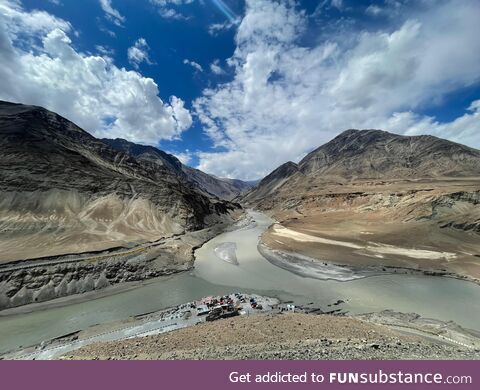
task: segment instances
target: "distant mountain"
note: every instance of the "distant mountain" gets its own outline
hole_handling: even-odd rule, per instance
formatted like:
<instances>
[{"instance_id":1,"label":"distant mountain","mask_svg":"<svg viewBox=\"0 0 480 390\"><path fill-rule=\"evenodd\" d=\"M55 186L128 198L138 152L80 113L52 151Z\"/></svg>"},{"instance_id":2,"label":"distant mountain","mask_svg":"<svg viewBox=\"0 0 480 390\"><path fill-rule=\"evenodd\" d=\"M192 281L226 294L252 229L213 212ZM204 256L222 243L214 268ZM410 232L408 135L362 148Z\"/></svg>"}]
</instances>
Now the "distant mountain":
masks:
<instances>
[{"instance_id":1,"label":"distant mountain","mask_svg":"<svg viewBox=\"0 0 480 390\"><path fill-rule=\"evenodd\" d=\"M362 180L388 180L457 177L480 177L480 151L469 147L432 136L402 136L379 130L347 130L329 142L311 152L297 164L290 162L285 163L267 176L243 197L243 201L252 202L270 196L288 198L289 193L297 195L328 183L346 183Z\"/></svg>"},{"instance_id":2,"label":"distant mountain","mask_svg":"<svg viewBox=\"0 0 480 390\"><path fill-rule=\"evenodd\" d=\"M187 230L196 230L225 218L235 205L205 195L178 176L183 167L176 158L153 148L146 150L140 158L136 158L137 150L133 144L130 151L119 151L92 136L61 116L40 107L0 102L0 243L0 261L106 248L134 241L151 240ZM158 163L161 156L164 165Z\"/></svg>"},{"instance_id":3,"label":"distant mountain","mask_svg":"<svg viewBox=\"0 0 480 390\"><path fill-rule=\"evenodd\" d=\"M234 179L219 178L183 164L174 156L164 152L152 146L139 145L122 139L102 139L102 141L117 150L125 152L140 160L152 163L169 170L180 178L190 183L205 194L215 196L221 199L231 200L244 191L252 187L249 183Z\"/></svg>"},{"instance_id":4,"label":"distant mountain","mask_svg":"<svg viewBox=\"0 0 480 390\"><path fill-rule=\"evenodd\" d=\"M276 190L280 187L293 175L298 172L298 165L290 161L283 164L257 183L258 184L248 192L244 194L245 199L256 198L261 198L266 196L270 194L274 194Z\"/></svg>"},{"instance_id":5,"label":"distant mountain","mask_svg":"<svg viewBox=\"0 0 480 390\"><path fill-rule=\"evenodd\" d=\"M329 142L310 153L299 163L299 170L306 175L321 175L325 177L342 177L350 180L360 178L401 178L477 176L480 172L480 151L449 141L428 135L414 136L402 136L379 130L347 130Z\"/></svg>"},{"instance_id":6,"label":"distant mountain","mask_svg":"<svg viewBox=\"0 0 480 390\"><path fill-rule=\"evenodd\" d=\"M140 145L120 138L114 139L104 139L99 140L111 147L111 148L120 152L124 152L146 163L151 163L155 168L160 167L167 170L171 173L180 177L185 177L182 169L184 165L174 156L164 152L152 146Z\"/></svg>"}]
</instances>

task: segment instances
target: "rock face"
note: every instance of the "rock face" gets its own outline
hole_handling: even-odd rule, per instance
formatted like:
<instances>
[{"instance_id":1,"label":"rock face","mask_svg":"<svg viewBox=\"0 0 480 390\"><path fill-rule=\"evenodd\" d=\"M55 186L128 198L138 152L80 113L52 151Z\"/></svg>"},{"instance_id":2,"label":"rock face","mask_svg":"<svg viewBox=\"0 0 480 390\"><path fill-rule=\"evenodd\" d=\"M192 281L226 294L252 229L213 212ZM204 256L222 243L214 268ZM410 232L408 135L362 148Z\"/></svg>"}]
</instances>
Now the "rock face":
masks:
<instances>
[{"instance_id":1,"label":"rock face","mask_svg":"<svg viewBox=\"0 0 480 390\"><path fill-rule=\"evenodd\" d=\"M219 178L205 173L197 169L184 165L174 156L164 152L152 146L139 145L122 139L102 139L102 141L116 150L130 154L139 160L153 164L169 170L183 180L191 185L198 191L208 196L213 196L230 201L244 191L252 187L249 183L234 179Z\"/></svg>"},{"instance_id":2,"label":"rock face","mask_svg":"<svg viewBox=\"0 0 480 390\"><path fill-rule=\"evenodd\" d=\"M0 102L0 262L103 249L139 241L154 240L177 233L203 228L229 218L229 214L237 205L207 196L189 184L175 173L175 167L178 161L165 157L165 165L159 165L153 157L136 158L130 153L116 150L92 136L61 116L40 107Z\"/></svg>"},{"instance_id":3,"label":"rock face","mask_svg":"<svg viewBox=\"0 0 480 390\"><path fill-rule=\"evenodd\" d=\"M154 243L147 243L133 248L116 248L104 251L79 255L54 256L49 258L37 259L16 264L0 264L0 310L14 307L92 291L127 282L140 281L160 276L172 274L192 269L194 261L194 251L210 239L230 228L231 224L228 220L224 223L219 223L205 229L189 232L183 235L166 238Z\"/></svg>"}]
</instances>

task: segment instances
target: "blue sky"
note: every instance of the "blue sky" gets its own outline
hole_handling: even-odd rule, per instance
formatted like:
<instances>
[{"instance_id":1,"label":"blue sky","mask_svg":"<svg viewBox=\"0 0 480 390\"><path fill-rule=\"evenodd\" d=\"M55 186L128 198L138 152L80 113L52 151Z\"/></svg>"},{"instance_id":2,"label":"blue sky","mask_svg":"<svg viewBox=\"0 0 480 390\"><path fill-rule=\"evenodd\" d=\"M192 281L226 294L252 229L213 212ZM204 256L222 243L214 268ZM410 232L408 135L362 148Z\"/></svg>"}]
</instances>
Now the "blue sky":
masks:
<instances>
[{"instance_id":1,"label":"blue sky","mask_svg":"<svg viewBox=\"0 0 480 390\"><path fill-rule=\"evenodd\" d=\"M252 180L263 176L287 160L297 161L311 150L348 128L379 128L401 134L431 134L480 148L480 26L480 3L467 0L390 0L368 1L340 0L136 0L0 0L0 99L42 105L67 117L98 137L120 137L136 142L155 145L176 155L188 164L217 175Z\"/></svg>"}]
</instances>

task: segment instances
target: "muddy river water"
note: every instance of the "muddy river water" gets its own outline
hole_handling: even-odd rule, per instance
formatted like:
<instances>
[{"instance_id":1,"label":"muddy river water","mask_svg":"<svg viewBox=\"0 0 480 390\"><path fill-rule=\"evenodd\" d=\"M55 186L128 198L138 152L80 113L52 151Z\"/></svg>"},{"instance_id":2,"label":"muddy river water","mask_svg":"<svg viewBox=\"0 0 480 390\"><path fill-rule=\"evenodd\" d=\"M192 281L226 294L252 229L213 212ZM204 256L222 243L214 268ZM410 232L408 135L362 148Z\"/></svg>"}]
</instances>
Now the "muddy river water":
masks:
<instances>
[{"instance_id":1,"label":"muddy river water","mask_svg":"<svg viewBox=\"0 0 480 390\"><path fill-rule=\"evenodd\" d=\"M196 251L195 267L193 271L147 282L129 290L79 303L72 303L21 314L0 315L0 353L21 347L25 347L95 325L125 319L131 316L154 311L197 299L209 295L225 294L237 291L271 296L301 304L309 304L327 310L329 305L340 299L346 302L339 308L354 313L361 313L390 309L403 312L414 312L424 316L442 320L452 320L467 328L480 330L480 286L469 282L443 277L387 274L348 281L322 280L299 276L272 264L260 255L257 249L258 238L272 222L270 218L259 212L249 212L254 222L251 226L219 235Z\"/></svg>"}]
</instances>

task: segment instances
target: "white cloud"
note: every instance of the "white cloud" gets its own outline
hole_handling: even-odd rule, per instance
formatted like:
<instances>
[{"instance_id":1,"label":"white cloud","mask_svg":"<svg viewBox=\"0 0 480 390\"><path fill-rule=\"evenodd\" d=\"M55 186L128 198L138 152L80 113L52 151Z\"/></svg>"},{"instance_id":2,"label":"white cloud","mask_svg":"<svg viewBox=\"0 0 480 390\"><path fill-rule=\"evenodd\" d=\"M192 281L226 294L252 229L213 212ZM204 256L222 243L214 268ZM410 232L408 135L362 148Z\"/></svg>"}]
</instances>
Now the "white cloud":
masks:
<instances>
[{"instance_id":1,"label":"white cloud","mask_svg":"<svg viewBox=\"0 0 480 390\"><path fill-rule=\"evenodd\" d=\"M2 85L0 92L0 99L43 106L73 121L86 130L97 136L104 137L120 137L136 142L155 144L162 139L177 139L183 131L191 126L192 119L182 100L176 97L171 97L168 103L160 100L158 87L153 79L144 77L139 73L116 67L111 61L100 56L77 52L65 30L71 29L68 23L43 13L23 11L17 3L2 1L0 16L0 78ZM26 19L29 23L28 28L19 37L18 30ZM40 41L36 48L24 47L30 41ZM12 25L12 13L20 24ZM50 31L44 20L51 20Z\"/></svg>"},{"instance_id":2,"label":"white cloud","mask_svg":"<svg viewBox=\"0 0 480 390\"><path fill-rule=\"evenodd\" d=\"M151 59L150 61L148 50L149 52L149 46L144 38L139 38L134 44L133 46L128 48L127 54L129 62L138 70L140 63L144 62L148 64L152 64Z\"/></svg>"},{"instance_id":3,"label":"white cloud","mask_svg":"<svg viewBox=\"0 0 480 390\"><path fill-rule=\"evenodd\" d=\"M203 67L199 64L197 62L186 59L185 60L184 58L183 63L192 67L193 67L196 71L203 72Z\"/></svg>"},{"instance_id":4,"label":"white cloud","mask_svg":"<svg viewBox=\"0 0 480 390\"><path fill-rule=\"evenodd\" d=\"M98 52L103 55L104 58L109 58L109 59L115 54L115 50L111 48L101 45L96 45L95 48L97 51Z\"/></svg>"},{"instance_id":5,"label":"white cloud","mask_svg":"<svg viewBox=\"0 0 480 390\"><path fill-rule=\"evenodd\" d=\"M219 60L217 59L215 59L210 65L210 69L214 74L221 75L226 73L219 64Z\"/></svg>"},{"instance_id":6,"label":"white cloud","mask_svg":"<svg viewBox=\"0 0 480 390\"><path fill-rule=\"evenodd\" d=\"M111 0L99 0L102 9L105 13L106 18L118 26L121 27L125 21L125 17L121 15L119 11L114 8L113 8Z\"/></svg>"},{"instance_id":7,"label":"white cloud","mask_svg":"<svg viewBox=\"0 0 480 390\"><path fill-rule=\"evenodd\" d=\"M237 29L235 54L227 61L236 73L232 81L206 90L194 103L197 115L218 151L198 154L200 161L199 168L215 175L253 179L260 177L287 160L298 160L307 152L348 128L379 128L405 134L430 133L480 148L480 124L478 107L474 106L460 118L447 123L415 113L425 107L439 103L451 92L480 82L480 41L478 37L478 21L480 17L480 3L468 1L443 1L439 3L425 2L422 12L403 12L403 21L397 19L394 27L369 32L353 31L347 36L332 34L313 47L305 47L300 44L308 17L290 2L247 0L245 16Z\"/></svg>"},{"instance_id":8,"label":"white cloud","mask_svg":"<svg viewBox=\"0 0 480 390\"><path fill-rule=\"evenodd\" d=\"M183 164L188 165L191 161L193 157L191 152L187 149L186 148L185 152L167 152L178 158Z\"/></svg>"},{"instance_id":9,"label":"white cloud","mask_svg":"<svg viewBox=\"0 0 480 390\"><path fill-rule=\"evenodd\" d=\"M448 123L441 123L430 116L422 116L410 111L398 113L394 113L385 124L385 127L396 133L403 133L407 135L412 135L431 134L443 138L447 138L452 141L465 144L472 146L480 147L479 137L480 131L480 100L476 100L471 103L464 115L461 116Z\"/></svg>"},{"instance_id":10,"label":"white cloud","mask_svg":"<svg viewBox=\"0 0 480 390\"><path fill-rule=\"evenodd\" d=\"M210 35L214 36L220 33L221 32L229 30L239 25L241 21L241 18L237 18L232 21L228 20L222 23L214 23L208 26L208 31Z\"/></svg>"},{"instance_id":11,"label":"white cloud","mask_svg":"<svg viewBox=\"0 0 480 390\"><path fill-rule=\"evenodd\" d=\"M31 38L36 34L43 34L55 28L59 28L67 32L71 31L72 27L70 23L62 19L56 17L44 11L36 10L29 12L25 12L21 6L20 2L15 0L0 0L0 17L11 37L14 40L21 37L22 39Z\"/></svg>"},{"instance_id":12,"label":"white cloud","mask_svg":"<svg viewBox=\"0 0 480 390\"><path fill-rule=\"evenodd\" d=\"M150 2L158 7L158 12L163 18L170 19L185 20L190 18L184 15L175 8L179 7L179 6L193 3L193 0L150 0Z\"/></svg>"},{"instance_id":13,"label":"white cloud","mask_svg":"<svg viewBox=\"0 0 480 390\"><path fill-rule=\"evenodd\" d=\"M382 13L382 8L379 7L379 6L372 4L368 6L365 11L366 13L371 15L376 16Z\"/></svg>"}]
</instances>

